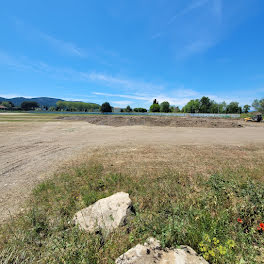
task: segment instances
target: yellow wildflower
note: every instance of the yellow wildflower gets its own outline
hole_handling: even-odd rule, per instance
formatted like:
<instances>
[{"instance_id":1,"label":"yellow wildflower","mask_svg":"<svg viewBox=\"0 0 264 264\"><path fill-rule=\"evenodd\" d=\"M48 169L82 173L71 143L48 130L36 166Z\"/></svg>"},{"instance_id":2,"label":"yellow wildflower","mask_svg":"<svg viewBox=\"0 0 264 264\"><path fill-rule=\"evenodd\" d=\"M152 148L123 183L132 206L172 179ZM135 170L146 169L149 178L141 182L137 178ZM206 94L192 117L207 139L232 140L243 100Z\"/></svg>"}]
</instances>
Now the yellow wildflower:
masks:
<instances>
[{"instance_id":1,"label":"yellow wildflower","mask_svg":"<svg viewBox=\"0 0 264 264\"><path fill-rule=\"evenodd\" d=\"M201 241L199 244L199 247L203 247L204 245Z\"/></svg>"},{"instance_id":2,"label":"yellow wildflower","mask_svg":"<svg viewBox=\"0 0 264 264\"><path fill-rule=\"evenodd\" d=\"M227 244L229 248L234 248L235 247L235 243L234 240L229 240L228 239Z\"/></svg>"},{"instance_id":3,"label":"yellow wildflower","mask_svg":"<svg viewBox=\"0 0 264 264\"><path fill-rule=\"evenodd\" d=\"M227 252L227 248L222 246L221 244L218 248L219 252L221 255L225 255Z\"/></svg>"},{"instance_id":4,"label":"yellow wildflower","mask_svg":"<svg viewBox=\"0 0 264 264\"><path fill-rule=\"evenodd\" d=\"M213 258L215 256L215 252L213 250L209 250L208 252Z\"/></svg>"},{"instance_id":5,"label":"yellow wildflower","mask_svg":"<svg viewBox=\"0 0 264 264\"><path fill-rule=\"evenodd\" d=\"M213 240L213 241L215 245L219 244L220 241L218 239L214 237Z\"/></svg>"},{"instance_id":6,"label":"yellow wildflower","mask_svg":"<svg viewBox=\"0 0 264 264\"><path fill-rule=\"evenodd\" d=\"M204 240L210 242L211 242L211 240L208 234L207 233L204 237Z\"/></svg>"},{"instance_id":7,"label":"yellow wildflower","mask_svg":"<svg viewBox=\"0 0 264 264\"><path fill-rule=\"evenodd\" d=\"M210 259L209 258L209 254L207 252L203 254L203 258L206 260Z\"/></svg>"}]
</instances>

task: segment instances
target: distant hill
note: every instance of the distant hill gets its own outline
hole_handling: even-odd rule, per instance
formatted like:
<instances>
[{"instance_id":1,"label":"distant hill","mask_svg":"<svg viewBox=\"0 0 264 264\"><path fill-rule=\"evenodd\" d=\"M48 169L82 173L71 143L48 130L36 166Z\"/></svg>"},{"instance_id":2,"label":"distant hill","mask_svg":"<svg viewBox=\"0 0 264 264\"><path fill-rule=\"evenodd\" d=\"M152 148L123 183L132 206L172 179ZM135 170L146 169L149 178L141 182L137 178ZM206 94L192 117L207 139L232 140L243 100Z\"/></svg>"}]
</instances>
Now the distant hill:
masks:
<instances>
[{"instance_id":1,"label":"distant hill","mask_svg":"<svg viewBox=\"0 0 264 264\"><path fill-rule=\"evenodd\" d=\"M11 98L9 99L0 97L0 102L5 101L10 101L17 107L19 107L20 106L22 102L27 101L33 101L37 102L40 106L45 106L49 107L51 106L55 106L57 101L63 101L65 100L55 98L43 97L29 98L19 97Z\"/></svg>"}]
</instances>

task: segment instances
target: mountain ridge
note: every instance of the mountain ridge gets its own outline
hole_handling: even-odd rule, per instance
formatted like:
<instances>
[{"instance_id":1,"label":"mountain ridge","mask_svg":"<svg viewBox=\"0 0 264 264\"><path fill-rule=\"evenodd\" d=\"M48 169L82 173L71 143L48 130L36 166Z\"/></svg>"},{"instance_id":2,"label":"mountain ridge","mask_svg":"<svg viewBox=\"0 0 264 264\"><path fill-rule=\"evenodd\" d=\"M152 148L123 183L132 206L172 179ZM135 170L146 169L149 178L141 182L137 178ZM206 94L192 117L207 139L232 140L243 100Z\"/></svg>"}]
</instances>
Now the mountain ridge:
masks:
<instances>
[{"instance_id":1,"label":"mountain ridge","mask_svg":"<svg viewBox=\"0 0 264 264\"><path fill-rule=\"evenodd\" d=\"M65 101L65 100L57 98L47 97L34 97L30 98L20 97L8 98L0 97L0 102L4 101L8 101L13 103L16 107L18 107L20 106L22 102L27 101L33 101L37 102L40 106L46 106L48 107L55 106L58 101Z\"/></svg>"}]
</instances>

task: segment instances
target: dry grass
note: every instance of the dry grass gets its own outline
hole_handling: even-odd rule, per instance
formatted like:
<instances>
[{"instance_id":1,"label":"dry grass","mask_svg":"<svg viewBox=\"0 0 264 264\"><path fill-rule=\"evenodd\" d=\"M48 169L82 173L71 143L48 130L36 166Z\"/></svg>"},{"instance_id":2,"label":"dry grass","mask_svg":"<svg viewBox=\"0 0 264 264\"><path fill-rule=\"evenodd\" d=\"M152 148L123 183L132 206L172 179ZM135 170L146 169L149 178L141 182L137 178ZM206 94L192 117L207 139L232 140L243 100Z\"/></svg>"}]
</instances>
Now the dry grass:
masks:
<instances>
[{"instance_id":1,"label":"dry grass","mask_svg":"<svg viewBox=\"0 0 264 264\"><path fill-rule=\"evenodd\" d=\"M264 190L263 172L264 168L264 147L253 145L243 147L233 146L186 146L172 147L168 145L158 146L133 146L128 147L121 146L113 147L102 147L97 149L92 157L85 152L72 161L65 164L57 172L54 177L38 186L35 190L26 211L0 230L0 262L7 263L114 263L115 258L139 242L143 242L148 236L154 236L161 240L163 246L176 246L180 244L187 244L191 246L201 254L205 254L199 244L205 240L205 235L219 239L221 245L226 246L226 242L231 238L235 241L235 247L226 249L228 253L221 255L215 247L216 257L209 256L211 263L262 263L263 257L262 253L264 240L263 234L257 232L256 227L259 222L264 220L263 194ZM129 193L136 210L136 216L130 220L129 225L119 229L108 237L80 232L71 222L74 212L92 203L118 191L125 191ZM245 224L239 225L235 220L239 217L243 218Z\"/></svg>"},{"instance_id":2,"label":"dry grass","mask_svg":"<svg viewBox=\"0 0 264 264\"><path fill-rule=\"evenodd\" d=\"M135 145L127 146L121 145L117 145L113 147L102 147L95 149L92 159L95 161L99 161L109 171L113 169L121 173L127 173L135 175L140 175L145 174L149 175L153 172L160 173L167 169L176 171L180 173L191 177L199 175L208 176L217 173L221 173L229 169L235 170L242 167L248 169L254 169L260 166L264 163L264 144L259 145L237 146L202 146L188 145L184 146L156 145L149 146ZM75 166L91 158L90 154L86 155L87 151L80 154L76 159L71 162L71 166Z\"/></svg>"}]
</instances>

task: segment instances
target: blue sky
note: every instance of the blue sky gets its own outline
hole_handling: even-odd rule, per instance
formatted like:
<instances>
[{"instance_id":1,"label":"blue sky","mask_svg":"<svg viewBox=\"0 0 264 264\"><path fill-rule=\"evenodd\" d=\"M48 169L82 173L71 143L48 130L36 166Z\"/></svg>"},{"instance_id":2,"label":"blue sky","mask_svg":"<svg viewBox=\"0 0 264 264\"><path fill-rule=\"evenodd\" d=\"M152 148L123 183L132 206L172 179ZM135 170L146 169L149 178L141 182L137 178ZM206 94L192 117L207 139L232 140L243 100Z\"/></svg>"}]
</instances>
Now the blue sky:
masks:
<instances>
[{"instance_id":1,"label":"blue sky","mask_svg":"<svg viewBox=\"0 0 264 264\"><path fill-rule=\"evenodd\" d=\"M95 1L85 0L34 0L16 1L10 0L1 2L0 15L0 96L7 97L23 96L30 97L44 96L98 103L109 101L112 105L122 107L128 105L149 107L154 97L161 101L168 100L171 104L182 106L191 99L206 95L217 101L238 101L242 104L251 104L254 99L264 97L264 0L124 0L99 0Z\"/></svg>"}]
</instances>

